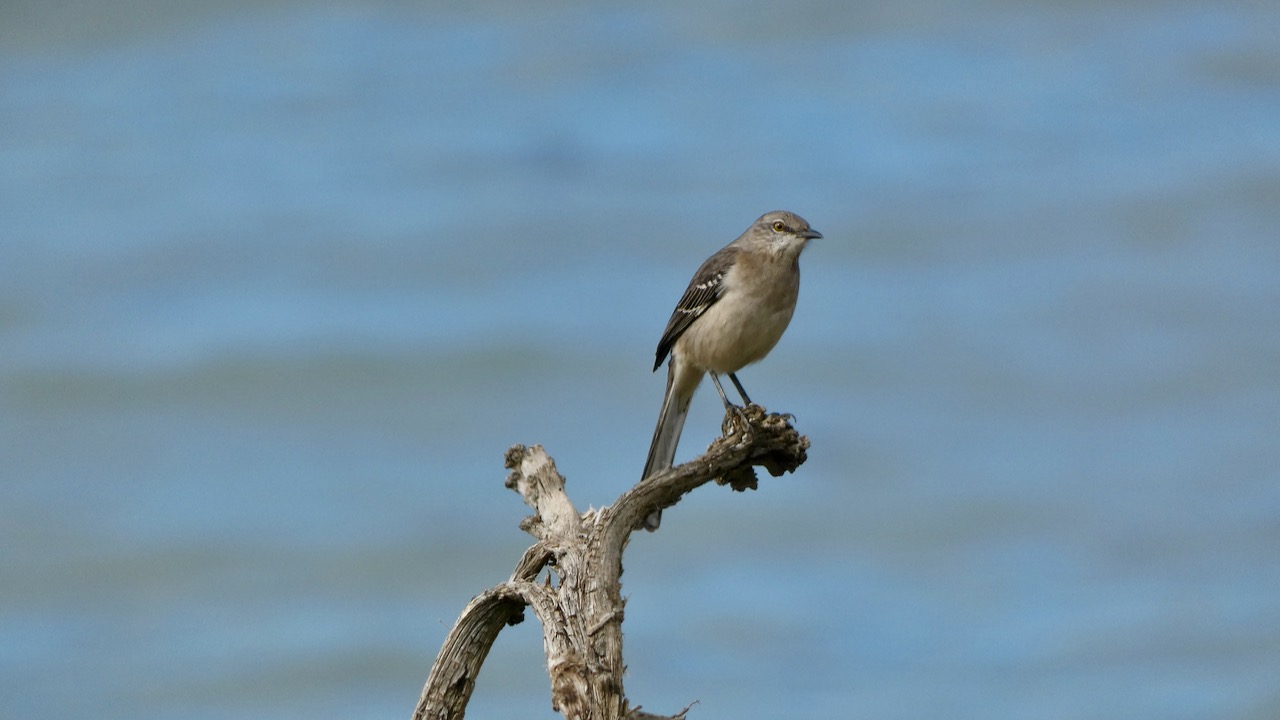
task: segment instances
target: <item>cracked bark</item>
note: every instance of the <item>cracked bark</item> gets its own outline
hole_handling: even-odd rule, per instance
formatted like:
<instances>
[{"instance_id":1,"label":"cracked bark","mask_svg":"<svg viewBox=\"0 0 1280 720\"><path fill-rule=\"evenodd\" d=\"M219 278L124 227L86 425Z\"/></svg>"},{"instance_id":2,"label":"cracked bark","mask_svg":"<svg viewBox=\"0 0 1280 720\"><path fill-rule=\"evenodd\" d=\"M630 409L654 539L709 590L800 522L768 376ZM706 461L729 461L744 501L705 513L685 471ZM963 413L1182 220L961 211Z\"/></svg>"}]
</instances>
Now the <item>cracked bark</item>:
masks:
<instances>
[{"instance_id":1,"label":"cracked bark","mask_svg":"<svg viewBox=\"0 0 1280 720\"><path fill-rule=\"evenodd\" d=\"M725 416L724 435L713 442L703 455L636 484L609 506L579 514L565 492L564 479L541 446L515 445L506 452L507 487L519 493L535 513L522 521L520 527L535 538L508 580L476 596L464 609L448 636L429 674L413 716L414 720L462 720L483 662L502 627L523 621L525 608L530 608L541 623L553 708L569 720L657 720L686 718L689 706L673 715L654 715L630 704L623 690L622 627L625 602L621 595L622 552L649 512L674 506L683 495L713 480L738 491L757 488L754 466L762 466L775 477L798 468L805 461L809 440L795 431L788 415L768 414L754 404ZM548 572L542 582L537 581L545 568Z\"/></svg>"}]
</instances>

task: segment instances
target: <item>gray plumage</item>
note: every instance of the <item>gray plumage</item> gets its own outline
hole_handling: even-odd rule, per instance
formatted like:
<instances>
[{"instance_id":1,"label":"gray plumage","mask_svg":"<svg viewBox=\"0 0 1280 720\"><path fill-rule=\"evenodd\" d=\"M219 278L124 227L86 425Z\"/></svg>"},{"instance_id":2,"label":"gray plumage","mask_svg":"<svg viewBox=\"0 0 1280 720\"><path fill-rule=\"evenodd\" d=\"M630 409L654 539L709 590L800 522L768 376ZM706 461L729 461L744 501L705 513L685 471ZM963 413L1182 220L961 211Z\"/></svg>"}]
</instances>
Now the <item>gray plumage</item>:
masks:
<instances>
[{"instance_id":1,"label":"gray plumage","mask_svg":"<svg viewBox=\"0 0 1280 720\"><path fill-rule=\"evenodd\" d=\"M823 237L802 218L787 211L774 211L761 216L739 237L707 259L696 272L674 310L656 349L654 371L670 356L666 391L642 477L646 478L671 467L692 396L706 373L710 372L726 408L730 404L719 383L718 374L728 374L747 405L751 403L734 374L743 367L762 359L779 340L793 315L799 287L798 258L809 240ZM662 512L656 511L644 521L650 531L658 528Z\"/></svg>"}]
</instances>

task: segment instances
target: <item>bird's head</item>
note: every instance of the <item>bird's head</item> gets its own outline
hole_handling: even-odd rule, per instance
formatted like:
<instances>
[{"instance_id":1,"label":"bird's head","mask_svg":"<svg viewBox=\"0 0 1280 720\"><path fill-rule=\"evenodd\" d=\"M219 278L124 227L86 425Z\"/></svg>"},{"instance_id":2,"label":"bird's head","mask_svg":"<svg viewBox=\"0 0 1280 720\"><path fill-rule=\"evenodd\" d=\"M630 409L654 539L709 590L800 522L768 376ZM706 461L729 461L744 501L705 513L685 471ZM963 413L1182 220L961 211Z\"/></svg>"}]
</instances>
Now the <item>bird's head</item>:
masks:
<instances>
[{"instance_id":1,"label":"bird's head","mask_svg":"<svg viewBox=\"0 0 1280 720\"><path fill-rule=\"evenodd\" d=\"M821 233L815 230L801 217L789 211L772 211L761 216L752 227L750 233L756 241L763 243L770 250L785 258L792 259L796 258L804 248L809 240L823 237Z\"/></svg>"}]
</instances>

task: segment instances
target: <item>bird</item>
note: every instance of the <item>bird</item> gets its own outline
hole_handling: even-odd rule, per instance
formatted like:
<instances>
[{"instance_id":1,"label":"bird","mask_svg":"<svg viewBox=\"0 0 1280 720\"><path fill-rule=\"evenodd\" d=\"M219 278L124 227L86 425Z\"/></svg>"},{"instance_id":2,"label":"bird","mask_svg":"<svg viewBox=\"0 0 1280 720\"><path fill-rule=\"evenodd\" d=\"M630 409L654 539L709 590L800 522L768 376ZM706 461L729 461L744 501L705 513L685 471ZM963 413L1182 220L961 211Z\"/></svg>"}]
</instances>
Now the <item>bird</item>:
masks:
<instances>
[{"instance_id":1,"label":"bird","mask_svg":"<svg viewBox=\"0 0 1280 720\"><path fill-rule=\"evenodd\" d=\"M704 375L709 374L728 412L735 409L722 388L719 375L726 374L747 406L753 404L736 376L737 371L764 358L780 339L794 314L799 288L799 257L809 241L824 237L800 216L788 211L771 211L759 217L743 234L708 258L695 273L673 311L655 351L654 372L670 357L665 393L641 479L646 479L671 467L692 398ZM661 509L647 515L643 527L652 532L660 526Z\"/></svg>"}]
</instances>

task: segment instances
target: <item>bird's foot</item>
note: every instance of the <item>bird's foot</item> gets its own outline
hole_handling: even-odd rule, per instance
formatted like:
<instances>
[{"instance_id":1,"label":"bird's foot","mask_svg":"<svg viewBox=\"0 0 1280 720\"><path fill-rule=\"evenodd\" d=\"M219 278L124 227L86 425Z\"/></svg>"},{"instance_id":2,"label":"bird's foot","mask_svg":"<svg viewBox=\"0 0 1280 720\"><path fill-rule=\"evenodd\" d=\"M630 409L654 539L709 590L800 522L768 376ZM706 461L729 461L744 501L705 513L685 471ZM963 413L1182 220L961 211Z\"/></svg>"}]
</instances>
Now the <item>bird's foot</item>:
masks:
<instances>
[{"instance_id":1,"label":"bird's foot","mask_svg":"<svg viewBox=\"0 0 1280 720\"><path fill-rule=\"evenodd\" d=\"M722 434L726 437L740 433L749 433L753 421L757 422L765 416L764 408L755 404L749 404L745 407L729 404L726 408L725 418L722 422Z\"/></svg>"}]
</instances>

